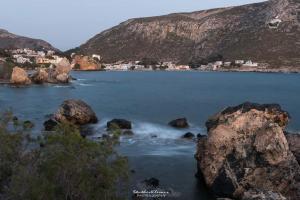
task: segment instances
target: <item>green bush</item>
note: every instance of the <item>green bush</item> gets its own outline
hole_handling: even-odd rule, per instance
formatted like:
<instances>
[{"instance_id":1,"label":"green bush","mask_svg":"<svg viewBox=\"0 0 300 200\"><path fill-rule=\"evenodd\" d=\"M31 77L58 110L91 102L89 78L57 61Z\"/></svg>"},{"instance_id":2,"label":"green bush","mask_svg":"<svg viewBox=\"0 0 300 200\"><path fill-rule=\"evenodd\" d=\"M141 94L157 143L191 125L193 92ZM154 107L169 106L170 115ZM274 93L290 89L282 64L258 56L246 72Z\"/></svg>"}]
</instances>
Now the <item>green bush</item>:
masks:
<instances>
[{"instance_id":1,"label":"green bush","mask_svg":"<svg viewBox=\"0 0 300 200\"><path fill-rule=\"evenodd\" d=\"M108 139L98 142L83 138L78 130L75 126L68 124L59 125L56 131L47 134L37 140L32 140L25 142L24 130L13 132L6 129L9 123L3 123L6 127L0 132L1 186L5 186L2 191L3 195L8 199L16 200L20 199L29 200L58 200L62 199L75 200L86 200L101 199L106 200L121 199L125 196L127 183L126 179L128 175L127 159L117 154L114 150L114 143ZM10 121L4 117L5 121ZM30 143L30 145L24 145L26 143Z\"/></svg>"}]
</instances>

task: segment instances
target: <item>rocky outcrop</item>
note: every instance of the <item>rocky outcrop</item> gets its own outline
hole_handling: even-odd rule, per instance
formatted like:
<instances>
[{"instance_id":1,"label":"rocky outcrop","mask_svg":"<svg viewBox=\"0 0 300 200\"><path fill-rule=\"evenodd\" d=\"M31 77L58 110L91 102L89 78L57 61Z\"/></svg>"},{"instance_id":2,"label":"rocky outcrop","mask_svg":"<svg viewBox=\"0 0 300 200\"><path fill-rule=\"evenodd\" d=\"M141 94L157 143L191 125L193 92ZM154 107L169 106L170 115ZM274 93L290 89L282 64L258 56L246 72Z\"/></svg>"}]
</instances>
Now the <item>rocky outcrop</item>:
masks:
<instances>
[{"instance_id":1,"label":"rocky outcrop","mask_svg":"<svg viewBox=\"0 0 300 200\"><path fill-rule=\"evenodd\" d=\"M215 115L207 121L208 137L203 137L199 139L196 157L198 161L199 174L202 174L207 185L217 197L241 199L249 199L249 195L253 194L251 199L273 199L271 198L261 198L264 196L276 196L280 199L287 199L296 200L300 198L300 167L289 147L288 142L284 134L284 129L288 123L289 117L288 113L282 110L280 106L275 104L262 104L245 103L235 107L230 107Z\"/></svg>"},{"instance_id":2,"label":"rocky outcrop","mask_svg":"<svg viewBox=\"0 0 300 200\"><path fill-rule=\"evenodd\" d=\"M80 100L71 99L63 102L62 104L54 115L54 119L59 122L67 122L72 123L78 125L83 125L91 123L96 123L98 122L98 118L97 118L95 113L89 105L84 102Z\"/></svg>"},{"instance_id":3,"label":"rocky outcrop","mask_svg":"<svg viewBox=\"0 0 300 200\"><path fill-rule=\"evenodd\" d=\"M186 118L178 118L180 119L176 119L169 122L168 124L173 127L178 128L187 128L189 125Z\"/></svg>"},{"instance_id":4,"label":"rocky outcrop","mask_svg":"<svg viewBox=\"0 0 300 200\"><path fill-rule=\"evenodd\" d=\"M13 84L22 85L26 85L31 84L31 81L28 76L27 72L23 69L19 67L14 67L11 76L10 82Z\"/></svg>"},{"instance_id":5,"label":"rocky outcrop","mask_svg":"<svg viewBox=\"0 0 300 200\"><path fill-rule=\"evenodd\" d=\"M108 130L117 128L122 129L132 129L132 125L130 121L123 119L114 119L108 122L107 123L107 128L110 129Z\"/></svg>"},{"instance_id":6,"label":"rocky outcrop","mask_svg":"<svg viewBox=\"0 0 300 200\"><path fill-rule=\"evenodd\" d=\"M85 56L77 55L73 58L72 65L73 69L76 70L89 71L100 70L101 68L101 64L99 63L94 59L88 56Z\"/></svg>"},{"instance_id":7,"label":"rocky outcrop","mask_svg":"<svg viewBox=\"0 0 300 200\"><path fill-rule=\"evenodd\" d=\"M38 84L40 84L48 82L49 75L47 69L43 68L39 68L31 77L32 82Z\"/></svg>"},{"instance_id":8,"label":"rocky outcrop","mask_svg":"<svg viewBox=\"0 0 300 200\"><path fill-rule=\"evenodd\" d=\"M72 79L72 78L69 74L72 68L71 69L71 65L67 58L63 58L60 62L55 65L53 65L49 68L40 68L36 70L36 71L31 77L32 82L37 84L50 83L69 83Z\"/></svg>"}]
</instances>

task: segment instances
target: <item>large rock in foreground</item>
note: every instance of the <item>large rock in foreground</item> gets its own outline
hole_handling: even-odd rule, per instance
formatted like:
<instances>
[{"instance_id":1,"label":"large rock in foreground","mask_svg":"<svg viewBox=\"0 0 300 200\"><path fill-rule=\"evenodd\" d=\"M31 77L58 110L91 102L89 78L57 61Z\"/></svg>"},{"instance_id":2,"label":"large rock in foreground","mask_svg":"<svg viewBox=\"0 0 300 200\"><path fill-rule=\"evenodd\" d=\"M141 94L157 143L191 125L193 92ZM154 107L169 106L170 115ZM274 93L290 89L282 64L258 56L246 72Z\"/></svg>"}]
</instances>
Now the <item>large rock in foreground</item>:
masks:
<instances>
[{"instance_id":1,"label":"large rock in foreground","mask_svg":"<svg viewBox=\"0 0 300 200\"><path fill-rule=\"evenodd\" d=\"M14 67L13 70L11 77L10 82L14 84L23 85L31 84L31 81L28 76L27 72L23 69L19 67Z\"/></svg>"},{"instance_id":2,"label":"large rock in foreground","mask_svg":"<svg viewBox=\"0 0 300 200\"><path fill-rule=\"evenodd\" d=\"M98 120L95 113L89 105L88 105L84 102L80 100L78 100L70 99L63 102L63 103L58 110L54 115L54 119L59 122L69 122L78 125L83 125L91 123L96 123L99 121Z\"/></svg>"},{"instance_id":3,"label":"large rock in foreground","mask_svg":"<svg viewBox=\"0 0 300 200\"><path fill-rule=\"evenodd\" d=\"M208 186L217 197L225 197L239 199L249 199L249 195L253 194L253 191L259 191L256 199L264 199L259 197L267 196L271 194L277 195L281 199L285 198L293 200L300 199L300 167L289 147L288 143L283 131L288 122L289 118L288 113L282 110L279 105L273 104L264 105L249 103L245 103L235 107L230 107L212 117L207 123L208 133L208 138L202 137L198 143L198 150L196 156L198 163L199 174L202 174Z\"/></svg>"}]
</instances>

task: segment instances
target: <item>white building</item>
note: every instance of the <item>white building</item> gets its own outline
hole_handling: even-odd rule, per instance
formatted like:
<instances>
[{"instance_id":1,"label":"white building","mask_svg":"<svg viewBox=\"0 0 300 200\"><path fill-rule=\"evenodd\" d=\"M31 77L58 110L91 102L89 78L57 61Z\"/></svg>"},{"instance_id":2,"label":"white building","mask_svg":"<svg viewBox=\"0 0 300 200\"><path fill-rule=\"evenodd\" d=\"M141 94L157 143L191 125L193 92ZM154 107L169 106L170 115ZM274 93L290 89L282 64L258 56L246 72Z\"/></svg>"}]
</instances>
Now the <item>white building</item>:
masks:
<instances>
[{"instance_id":1,"label":"white building","mask_svg":"<svg viewBox=\"0 0 300 200\"><path fill-rule=\"evenodd\" d=\"M94 59L99 59L97 60L101 61L101 56L96 54L93 54L92 57Z\"/></svg>"},{"instance_id":2,"label":"white building","mask_svg":"<svg viewBox=\"0 0 300 200\"><path fill-rule=\"evenodd\" d=\"M246 61L244 65L243 63L243 66L253 67L257 67L258 65L258 63L253 62L250 60L248 61Z\"/></svg>"},{"instance_id":3,"label":"white building","mask_svg":"<svg viewBox=\"0 0 300 200\"><path fill-rule=\"evenodd\" d=\"M235 64L244 64L246 62L243 60L235 60Z\"/></svg>"},{"instance_id":4,"label":"white building","mask_svg":"<svg viewBox=\"0 0 300 200\"><path fill-rule=\"evenodd\" d=\"M16 58L16 62L22 64L27 63L25 62L31 63L31 62L29 58L25 58L21 56L20 56Z\"/></svg>"}]
</instances>

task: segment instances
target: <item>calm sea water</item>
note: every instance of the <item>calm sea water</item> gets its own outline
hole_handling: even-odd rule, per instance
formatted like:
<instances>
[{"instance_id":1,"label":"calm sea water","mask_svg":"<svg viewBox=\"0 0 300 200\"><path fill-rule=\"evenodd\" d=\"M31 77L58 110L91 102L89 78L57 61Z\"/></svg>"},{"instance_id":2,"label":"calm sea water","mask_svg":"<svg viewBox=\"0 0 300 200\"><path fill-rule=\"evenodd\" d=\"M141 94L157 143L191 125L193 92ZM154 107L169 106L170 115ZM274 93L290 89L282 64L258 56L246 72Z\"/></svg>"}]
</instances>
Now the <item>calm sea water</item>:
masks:
<instances>
[{"instance_id":1,"label":"calm sea water","mask_svg":"<svg viewBox=\"0 0 300 200\"><path fill-rule=\"evenodd\" d=\"M70 85L50 85L16 88L9 86L0 86L0 110L11 108L18 117L35 121L38 128L46 118L45 116L54 112L65 99L75 98L84 100L93 108L101 120L94 128L100 133L105 127L105 123L111 118L124 118L132 121L135 136L122 139L119 151L128 156L131 166L136 172L131 180L133 187L140 181L146 178L156 177L160 179L162 187L176 191L180 194L179 199L211 199L202 184L193 177L196 171L196 163L193 157L196 148L194 142L182 140L180 136L189 131L196 133L205 133L204 124L208 117L227 106L239 104L246 101L262 103L279 103L292 117L288 128L292 131L300 131L300 74L233 73L171 72L73 72L73 76L79 79ZM177 130L166 126L169 121L179 117L187 117L192 127L185 130ZM155 134L158 138L152 138Z\"/></svg>"}]
</instances>

